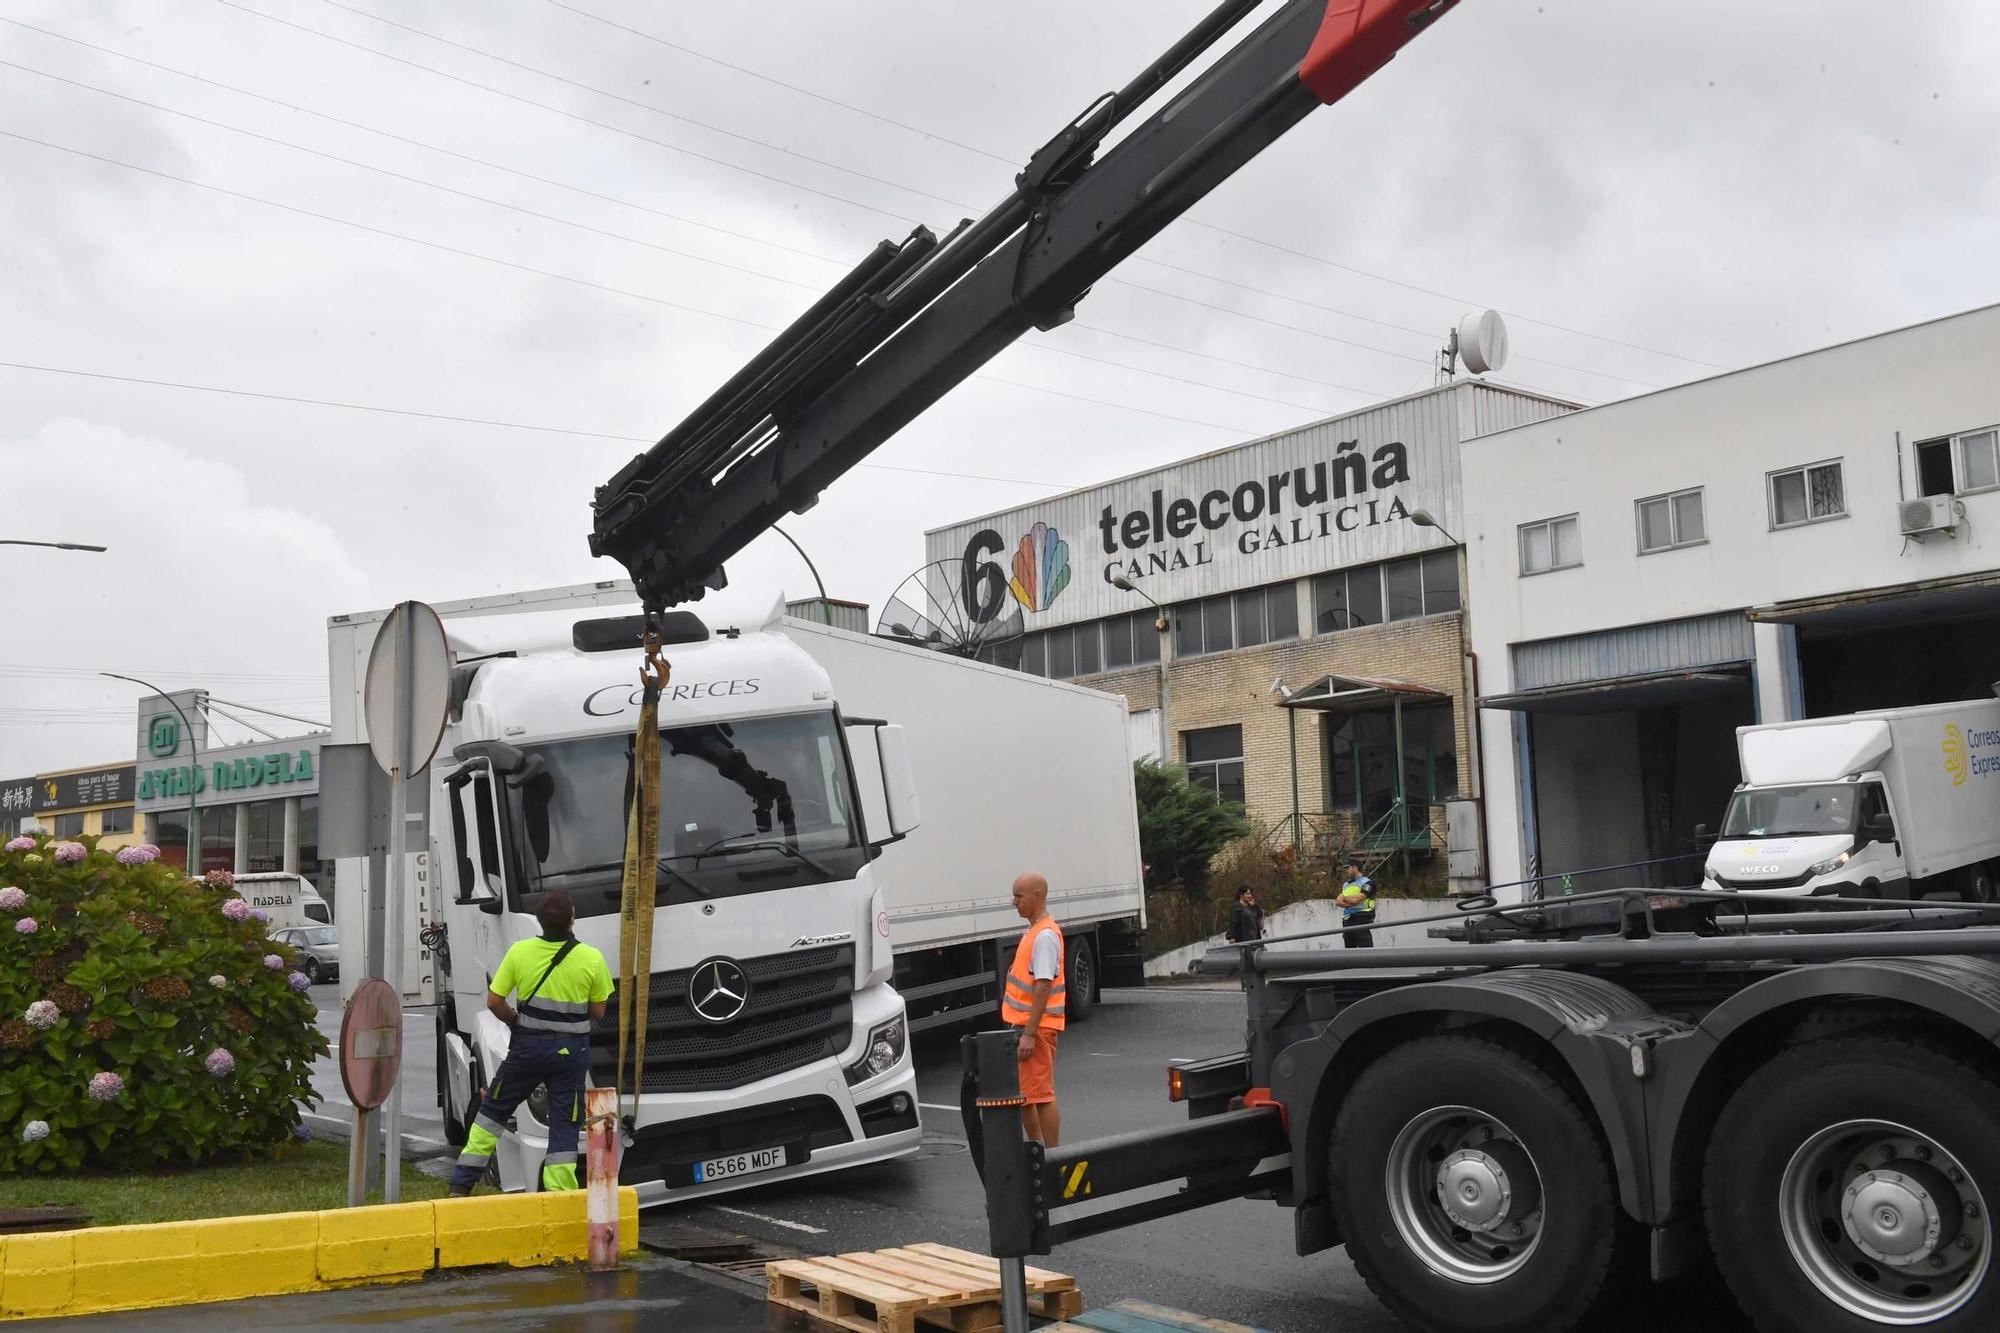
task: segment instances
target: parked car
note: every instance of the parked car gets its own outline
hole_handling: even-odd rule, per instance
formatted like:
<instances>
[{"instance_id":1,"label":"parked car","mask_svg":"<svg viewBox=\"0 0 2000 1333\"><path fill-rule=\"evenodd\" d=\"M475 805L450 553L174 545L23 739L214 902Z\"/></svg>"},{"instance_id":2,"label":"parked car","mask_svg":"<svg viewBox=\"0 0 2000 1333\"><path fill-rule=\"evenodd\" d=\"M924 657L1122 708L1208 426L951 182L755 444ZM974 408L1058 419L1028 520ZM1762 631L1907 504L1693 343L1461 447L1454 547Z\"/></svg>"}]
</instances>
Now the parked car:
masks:
<instances>
[{"instance_id":1,"label":"parked car","mask_svg":"<svg viewBox=\"0 0 2000 1333\"><path fill-rule=\"evenodd\" d=\"M331 926L316 925L283 929L273 933L272 937L276 942L291 946L300 956L300 968L312 984L338 979L340 953L337 930Z\"/></svg>"}]
</instances>

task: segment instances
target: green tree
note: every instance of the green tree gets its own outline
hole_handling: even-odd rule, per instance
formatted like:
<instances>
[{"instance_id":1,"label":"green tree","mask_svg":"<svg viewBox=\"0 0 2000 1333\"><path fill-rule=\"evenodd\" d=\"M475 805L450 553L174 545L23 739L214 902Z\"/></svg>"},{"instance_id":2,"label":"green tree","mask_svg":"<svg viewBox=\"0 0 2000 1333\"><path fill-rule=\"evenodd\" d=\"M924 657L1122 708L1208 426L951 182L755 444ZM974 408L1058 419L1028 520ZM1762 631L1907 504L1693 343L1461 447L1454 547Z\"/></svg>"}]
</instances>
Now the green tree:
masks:
<instances>
[{"instance_id":1,"label":"green tree","mask_svg":"<svg viewBox=\"0 0 2000 1333\"><path fill-rule=\"evenodd\" d=\"M0 1175L97 1167L128 1169L186 1163L271 1149L289 1142L300 1125L300 1106L318 1100L309 1081L313 1059L328 1052L291 949L267 939L264 923L219 871L197 881L157 861L158 848L133 846L114 855L96 850L96 838L73 841L23 836L0 846Z\"/></svg>"},{"instance_id":2,"label":"green tree","mask_svg":"<svg viewBox=\"0 0 2000 1333\"><path fill-rule=\"evenodd\" d=\"M1177 884L1197 895L1205 890L1211 860L1223 847L1246 836L1251 829L1240 805L1223 801L1212 791L1190 783L1182 766L1142 759L1135 763L1135 784L1142 855L1154 884Z\"/></svg>"}]
</instances>

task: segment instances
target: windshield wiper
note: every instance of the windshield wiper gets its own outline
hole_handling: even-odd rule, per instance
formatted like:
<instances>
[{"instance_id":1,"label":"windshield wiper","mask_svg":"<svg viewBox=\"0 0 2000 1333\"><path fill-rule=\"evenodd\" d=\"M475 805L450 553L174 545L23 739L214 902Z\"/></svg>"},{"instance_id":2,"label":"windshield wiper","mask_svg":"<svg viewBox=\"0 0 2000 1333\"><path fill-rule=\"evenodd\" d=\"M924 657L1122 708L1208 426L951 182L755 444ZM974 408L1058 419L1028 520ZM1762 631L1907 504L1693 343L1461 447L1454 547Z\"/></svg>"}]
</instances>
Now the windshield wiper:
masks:
<instances>
[{"instance_id":1,"label":"windshield wiper","mask_svg":"<svg viewBox=\"0 0 2000 1333\"><path fill-rule=\"evenodd\" d=\"M670 876L702 898L711 896L706 888L669 863L672 858L660 857L657 862L659 871ZM561 877L610 869L623 869L624 861L595 863L558 872L553 876L542 876L542 878Z\"/></svg>"},{"instance_id":2,"label":"windshield wiper","mask_svg":"<svg viewBox=\"0 0 2000 1333\"><path fill-rule=\"evenodd\" d=\"M777 851L810 867L831 881L842 877L818 859L788 843L754 834L748 834L720 840L692 855L698 864L702 858L712 855L723 855L762 850ZM757 841L739 841L743 838L753 838Z\"/></svg>"}]
</instances>

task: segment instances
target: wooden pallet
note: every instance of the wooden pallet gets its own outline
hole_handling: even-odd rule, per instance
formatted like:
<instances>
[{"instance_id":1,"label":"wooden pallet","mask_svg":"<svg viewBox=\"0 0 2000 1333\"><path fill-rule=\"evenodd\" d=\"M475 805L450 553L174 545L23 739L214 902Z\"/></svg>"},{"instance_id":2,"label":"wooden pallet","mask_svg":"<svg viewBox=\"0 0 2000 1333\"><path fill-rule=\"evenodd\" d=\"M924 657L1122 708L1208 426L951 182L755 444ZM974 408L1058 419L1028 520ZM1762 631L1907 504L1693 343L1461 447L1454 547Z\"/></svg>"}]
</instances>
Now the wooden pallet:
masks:
<instances>
[{"instance_id":1,"label":"wooden pallet","mask_svg":"<svg viewBox=\"0 0 2000 1333\"><path fill-rule=\"evenodd\" d=\"M1091 1311L1069 1322L1045 1326L1040 1333L1265 1333L1249 1326L1203 1317L1137 1300L1125 1299Z\"/></svg>"},{"instance_id":2,"label":"wooden pallet","mask_svg":"<svg viewBox=\"0 0 2000 1333\"><path fill-rule=\"evenodd\" d=\"M914 1333L919 1320L961 1333L982 1333L1002 1327L998 1260L932 1242L912 1246L810 1259L773 1261L765 1266L769 1300L858 1333ZM1082 1298L1071 1276L1031 1267L1026 1270L1030 1311L1042 1319L1063 1319L1082 1312Z\"/></svg>"}]
</instances>

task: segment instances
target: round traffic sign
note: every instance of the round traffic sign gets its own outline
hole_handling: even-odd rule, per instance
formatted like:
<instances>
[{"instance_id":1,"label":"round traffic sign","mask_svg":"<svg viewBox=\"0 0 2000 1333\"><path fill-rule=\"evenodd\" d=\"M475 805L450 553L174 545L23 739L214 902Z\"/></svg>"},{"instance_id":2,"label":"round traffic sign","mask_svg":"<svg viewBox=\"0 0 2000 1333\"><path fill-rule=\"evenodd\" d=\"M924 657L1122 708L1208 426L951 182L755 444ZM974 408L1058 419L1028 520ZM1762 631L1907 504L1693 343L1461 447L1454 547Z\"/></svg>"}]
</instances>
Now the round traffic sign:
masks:
<instances>
[{"instance_id":1,"label":"round traffic sign","mask_svg":"<svg viewBox=\"0 0 2000 1333\"><path fill-rule=\"evenodd\" d=\"M372 646L364 683L364 714L371 751L385 773L399 769L406 778L427 766L439 745L448 714L451 657L446 632L436 612L423 602L405 601L393 609L383 623Z\"/></svg>"},{"instance_id":2,"label":"round traffic sign","mask_svg":"<svg viewBox=\"0 0 2000 1333\"><path fill-rule=\"evenodd\" d=\"M386 1101L400 1069L402 1049L402 1006L394 988L383 978L367 978L355 989L344 1010L339 1041L339 1062L343 1084L353 1105L363 1110L378 1110Z\"/></svg>"}]
</instances>

